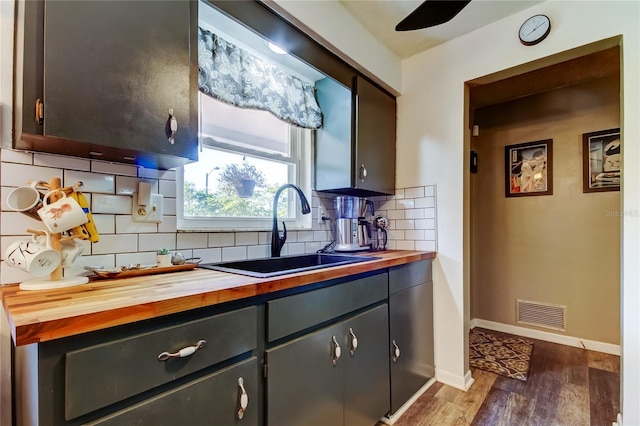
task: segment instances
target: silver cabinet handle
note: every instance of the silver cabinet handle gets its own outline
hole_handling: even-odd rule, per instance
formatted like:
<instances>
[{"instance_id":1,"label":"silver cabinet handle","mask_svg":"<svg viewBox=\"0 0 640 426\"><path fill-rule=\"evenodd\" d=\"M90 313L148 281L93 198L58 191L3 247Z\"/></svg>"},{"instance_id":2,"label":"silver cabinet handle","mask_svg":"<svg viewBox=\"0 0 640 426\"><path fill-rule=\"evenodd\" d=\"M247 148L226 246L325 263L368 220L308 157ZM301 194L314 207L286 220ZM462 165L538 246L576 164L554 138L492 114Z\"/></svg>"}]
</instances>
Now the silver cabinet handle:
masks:
<instances>
[{"instance_id":1,"label":"silver cabinet handle","mask_svg":"<svg viewBox=\"0 0 640 426\"><path fill-rule=\"evenodd\" d=\"M203 348L207 344L206 340L199 340L195 345L189 346L181 349L177 352L172 353L168 352L164 352L160 353L157 357L158 361L165 361L171 358L181 358L189 356L196 352L199 349Z\"/></svg>"},{"instance_id":2,"label":"silver cabinet handle","mask_svg":"<svg viewBox=\"0 0 640 426\"><path fill-rule=\"evenodd\" d=\"M336 335L332 336L332 342L334 346L333 351L332 363L334 366L336 365L338 360L341 356L341 348L337 340L335 336Z\"/></svg>"},{"instance_id":3,"label":"silver cabinet handle","mask_svg":"<svg viewBox=\"0 0 640 426\"><path fill-rule=\"evenodd\" d=\"M173 145L175 142L175 134L178 129L178 125L177 120L174 115L174 110L169 108L169 116L166 123L165 128L165 133L168 139L169 143Z\"/></svg>"},{"instance_id":4,"label":"silver cabinet handle","mask_svg":"<svg viewBox=\"0 0 640 426\"><path fill-rule=\"evenodd\" d=\"M361 183L364 183L365 179L367 176L367 170L363 162L360 167L360 173L359 171L360 177L359 175Z\"/></svg>"},{"instance_id":5,"label":"silver cabinet handle","mask_svg":"<svg viewBox=\"0 0 640 426\"><path fill-rule=\"evenodd\" d=\"M239 405L240 407L237 414L239 420L242 420L245 412L248 406L248 395L243 385L243 378L241 377L239 378L238 379L238 385L240 389L241 392L240 397L240 403Z\"/></svg>"},{"instance_id":6,"label":"silver cabinet handle","mask_svg":"<svg viewBox=\"0 0 640 426\"><path fill-rule=\"evenodd\" d=\"M351 328L349 328L349 332L351 336L351 344L350 355L353 357L358 346L358 341L357 337L353 331L353 329Z\"/></svg>"},{"instance_id":7,"label":"silver cabinet handle","mask_svg":"<svg viewBox=\"0 0 640 426\"><path fill-rule=\"evenodd\" d=\"M393 350L392 360L395 364L400 356L400 349L396 343L396 342L394 339L392 342L394 348L393 349Z\"/></svg>"}]
</instances>

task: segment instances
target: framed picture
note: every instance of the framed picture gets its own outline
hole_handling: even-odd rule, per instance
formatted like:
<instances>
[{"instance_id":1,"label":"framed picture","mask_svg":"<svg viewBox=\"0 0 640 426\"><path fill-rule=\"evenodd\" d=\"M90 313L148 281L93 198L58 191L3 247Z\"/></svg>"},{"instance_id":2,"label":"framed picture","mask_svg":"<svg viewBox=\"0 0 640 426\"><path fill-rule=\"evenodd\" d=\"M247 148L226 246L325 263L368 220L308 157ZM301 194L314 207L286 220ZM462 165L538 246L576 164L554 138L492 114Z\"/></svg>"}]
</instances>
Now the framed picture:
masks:
<instances>
[{"instance_id":1,"label":"framed picture","mask_svg":"<svg viewBox=\"0 0 640 426\"><path fill-rule=\"evenodd\" d=\"M621 163L620 138L620 128L612 129L583 134L583 192L592 192L619 191L620 187L620 167Z\"/></svg>"},{"instance_id":2,"label":"framed picture","mask_svg":"<svg viewBox=\"0 0 640 426\"><path fill-rule=\"evenodd\" d=\"M543 195L553 195L552 176L552 139L505 146L505 193L506 197L513 197Z\"/></svg>"}]
</instances>

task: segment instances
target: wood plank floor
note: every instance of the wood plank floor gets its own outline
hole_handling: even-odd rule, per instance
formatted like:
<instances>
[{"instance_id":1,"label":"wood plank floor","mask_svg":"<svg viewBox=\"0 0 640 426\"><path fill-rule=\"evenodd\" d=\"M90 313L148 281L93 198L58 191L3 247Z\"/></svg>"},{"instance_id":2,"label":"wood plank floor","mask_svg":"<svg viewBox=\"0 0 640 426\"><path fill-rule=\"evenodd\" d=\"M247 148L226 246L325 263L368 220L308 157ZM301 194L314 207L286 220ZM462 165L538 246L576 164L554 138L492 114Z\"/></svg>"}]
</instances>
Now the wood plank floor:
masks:
<instances>
[{"instance_id":1,"label":"wood plank floor","mask_svg":"<svg viewBox=\"0 0 640 426\"><path fill-rule=\"evenodd\" d=\"M499 425L510 426L515 425L610 426L619 412L620 366L620 357L533 339L534 343L529 375L527 383L475 369L471 372L475 380L469 391L464 392L437 382L423 394L395 424L399 426L456 425Z\"/></svg>"}]
</instances>

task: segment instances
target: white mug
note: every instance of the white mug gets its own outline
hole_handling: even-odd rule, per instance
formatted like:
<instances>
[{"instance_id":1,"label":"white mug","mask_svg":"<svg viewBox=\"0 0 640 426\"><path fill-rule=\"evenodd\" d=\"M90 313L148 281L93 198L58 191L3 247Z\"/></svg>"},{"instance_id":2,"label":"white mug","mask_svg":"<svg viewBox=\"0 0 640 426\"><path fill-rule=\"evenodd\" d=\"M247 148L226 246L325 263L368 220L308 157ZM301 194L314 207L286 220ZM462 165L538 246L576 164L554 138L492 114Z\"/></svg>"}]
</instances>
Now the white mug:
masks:
<instances>
[{"instance_id":1,"label":"white mug","mask_svg":"<svg viewBox=\"0 0 640 426\"><path fill-rule=\"evenodd\" d=\"M62 267L67 268L73 265L77 259L83 252L84 248L83 245L77 242L73 239L74 240L68 240L61 243L61 247Z\"/></svg>"},{"instance_id":2,"label":"white mug","mask_svg":"<svg viewBox=\"0 0 640 426\"><path fill-rule=\"evenodd\" d=\"M43 207L43 196L37 188L43 182L37 181L28 186L22 186L14 189L7 195L7 204L10 209L24 214L37 220L41 220L37 213L38 210Z\"/></svg>"},{"instance_id":3,"label":"white mug","mask_svg":"<svg viewBox=\"0 0 640 426\"><path fill-rule=\"evenodd\" d=\"M36 277L40 277L45 276L53 272L60 263L61 259L60 253L51 248L49 236L47 239L47 245L39 244L34 234L31 239L14 241L7 249L4 256L5 262L8 266L15 267L31 274Z\"/></svg>"},{"instance_id":4,"label":"white mug","mask_svg":"<svg viewBox=\"0 0 640 426\"><path fill-rule=\"evenodd\" d=\"M37 213L47 228L53 233L60 233L68 230L88 222L88 217L82 208L75 199L66 196L65 192L58 189L48 192L43 199L44 206L38 210ZM62 198L50 204L48 202L49 198L56 193L62 194Z\"/></svg>"}]
</instances>

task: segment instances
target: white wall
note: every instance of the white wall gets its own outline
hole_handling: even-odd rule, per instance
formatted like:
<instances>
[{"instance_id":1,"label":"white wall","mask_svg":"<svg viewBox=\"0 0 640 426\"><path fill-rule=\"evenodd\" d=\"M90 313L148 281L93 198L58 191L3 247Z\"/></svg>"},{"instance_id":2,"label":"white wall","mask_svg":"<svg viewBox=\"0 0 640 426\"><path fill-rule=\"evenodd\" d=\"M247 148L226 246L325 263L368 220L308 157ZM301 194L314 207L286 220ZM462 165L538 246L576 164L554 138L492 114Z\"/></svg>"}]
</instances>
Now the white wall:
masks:
<instances>
[{"instance_id":1,"label":"white wall","mask_svg":"<svg viewBox=\"0 0 640 426\"><path fill-rule=\"evenodd\" d=\"M621 34L623 38L623 108L622 115L624 172L621 210L627 212L623 218L622 259L622 333L623 355L622 400L623 424L640 425L640 389L640 366L637 361L640 350L640 222L640 170L636 165L640 159L639 95L640 71L639 57L640 53L640 3L635 1L549 1L404 60L402 64L402 95L399 99L398 120L397 186L404 187L428 183L438 185L438 255L434 263L436 362L438 378L463 388L468 362L466 358L469 284L468 273L468 235L462 231L468 228L468 205L465 200L468 189L467 163L464 159L469 136L465 124L466 112L464 82L593 42ZM551 17L552 27L550 36L538 46L526 47L518 43L517 32L524 19L536 13L543 13Z\"/></svg>"}]
</instances>

